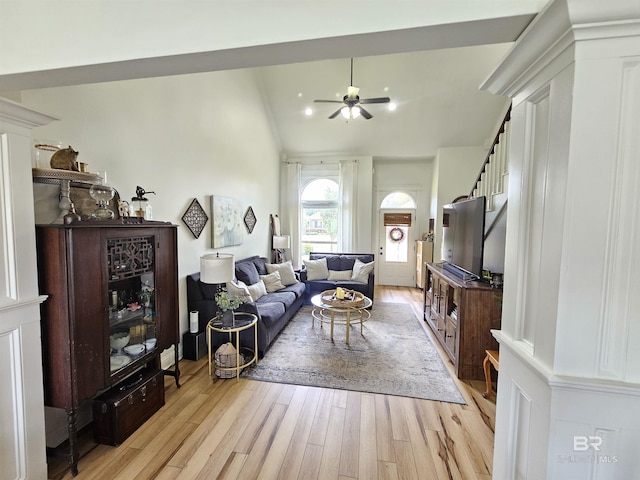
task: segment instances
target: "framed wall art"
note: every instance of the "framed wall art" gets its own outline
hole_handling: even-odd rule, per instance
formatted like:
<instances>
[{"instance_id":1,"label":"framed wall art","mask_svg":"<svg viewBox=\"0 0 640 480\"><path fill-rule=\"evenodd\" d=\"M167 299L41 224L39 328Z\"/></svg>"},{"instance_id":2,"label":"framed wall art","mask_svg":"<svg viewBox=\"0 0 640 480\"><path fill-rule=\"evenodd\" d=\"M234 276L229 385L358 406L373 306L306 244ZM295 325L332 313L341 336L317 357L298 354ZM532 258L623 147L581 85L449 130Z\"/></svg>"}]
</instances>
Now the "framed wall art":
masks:
<instances>
[{"instance_id":1,"label":"framed wall art","mask_svg":"<svg viewBox=\"0 0 640 480\"><path fill-rule=\"evenodd\" d=\"M243 232L243 218L241 201L235 198L213 195L211 200L212 216L212 248L218 248L242 244L244 235Z\"/></svg>"},{"instance_id":2,"label":"framed wall art","mask_svg":"<svg viewBox=\"0 0 640 480\"><path fill-rule=\"evenodd\" d=\"M250 205L246 212L244 218L244 222L247 229L250 235L252 233L254 228L257 221L256 217L251 206Z\"/></svg>"},{"instance_id":3,"label":"framed wall art","mask_svg":"<svg viewBox=\"0 0 640 480\"><path fill-rule=\"evenodd\" d=\"M203 230L208 220L208 217L197 199L194 199L183 215L182 219L195 238L198 238Z\"/></svg>"}]
</instances>

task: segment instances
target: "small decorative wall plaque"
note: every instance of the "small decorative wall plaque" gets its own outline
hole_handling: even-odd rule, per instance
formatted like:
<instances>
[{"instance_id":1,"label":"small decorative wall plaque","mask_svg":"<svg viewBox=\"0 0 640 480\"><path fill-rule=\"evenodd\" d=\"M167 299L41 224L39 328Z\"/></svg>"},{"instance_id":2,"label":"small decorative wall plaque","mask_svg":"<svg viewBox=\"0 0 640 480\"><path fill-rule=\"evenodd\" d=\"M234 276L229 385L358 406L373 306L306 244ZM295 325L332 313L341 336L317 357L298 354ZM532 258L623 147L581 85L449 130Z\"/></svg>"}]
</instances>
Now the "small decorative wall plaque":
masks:
<instances>
[{"instance_id":1,"label":"small decorative wall plaque","mask_svg":"<svg viewBox=\"0 0 640 480\"><path fill-rule=\"evenodd\" d=\"M250 234L251 234L254 228L257 221L256 217L251 206L250 205L245 214L244 218L244 222L249 233Z\"/></svg>"},{"instance_id":2,"label":"small decorative wall plaque","mask_svg":"<svg viewBox=\"0 0 640 480\"><path fill-rule=\"evenodd\" d=\"M197 199L194 199L186 211L182 218L183 221L189 229L195 238L199 238L200 235L208 220L208 217L203 209Z\"/></svg>"}]
</instances>

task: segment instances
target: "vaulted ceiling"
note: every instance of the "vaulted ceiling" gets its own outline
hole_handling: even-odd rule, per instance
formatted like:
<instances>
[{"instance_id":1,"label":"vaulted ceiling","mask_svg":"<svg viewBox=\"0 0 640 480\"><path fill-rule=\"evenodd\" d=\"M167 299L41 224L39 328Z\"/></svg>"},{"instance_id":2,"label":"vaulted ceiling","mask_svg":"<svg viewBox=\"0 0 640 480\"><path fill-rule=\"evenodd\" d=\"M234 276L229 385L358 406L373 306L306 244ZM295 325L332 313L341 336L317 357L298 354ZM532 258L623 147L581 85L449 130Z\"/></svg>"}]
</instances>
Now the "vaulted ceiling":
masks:
<instances>
[{"instance_id":1,"label":"vaulted ceiling","mask_svg":"<svg viewBox=\"0 0 640 480\"><path fill-rule=\"evenodd\" d=\"M509 100L480 90L479 86L508 50L510 44L497 44L354 58L353 84L360 88L360 98L387 97L398 107L391 112L385 104L368 104L363 106L374 117L368 120L362 117L347 121L341 115L328 119L342 104L314 103L315 99L342 100L350 83L350 58L258 68L258 74L283 151L289 157L308 155L363 155L388 158L422 158L435 156L439 147L481 146L494 137L495 125ZM312 116L304 115L307 108L312 109Z\"/></svg>"}]
</instances>

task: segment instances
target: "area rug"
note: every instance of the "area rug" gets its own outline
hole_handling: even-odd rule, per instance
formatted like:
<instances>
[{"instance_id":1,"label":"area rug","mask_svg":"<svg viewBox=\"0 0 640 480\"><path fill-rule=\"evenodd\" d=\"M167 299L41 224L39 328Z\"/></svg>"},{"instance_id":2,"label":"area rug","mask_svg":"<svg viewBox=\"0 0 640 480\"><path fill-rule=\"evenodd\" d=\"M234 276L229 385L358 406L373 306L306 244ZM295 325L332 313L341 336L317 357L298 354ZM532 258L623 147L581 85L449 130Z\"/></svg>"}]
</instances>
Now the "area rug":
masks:
<instances>
[{"instance_id":1,"label":"area rug","mask_svg":"<svg viewBox=\"0 0 640 480\"><path fill-rule=\"evenodd\" d=\"M250 379L281 383L322 387L418 398L462 404L466 403L429 338L408 304L376 303L371 311L371 318L364 323L362 337L359 325L351 325L349 346L345 342L346 325L335 325L333 342L330 337L330 326L326 323L322 328L317 320L312 328L311 307L303 307L284 329L257 365L248 367L240 376Z\"/></svg>"}]
</instances>

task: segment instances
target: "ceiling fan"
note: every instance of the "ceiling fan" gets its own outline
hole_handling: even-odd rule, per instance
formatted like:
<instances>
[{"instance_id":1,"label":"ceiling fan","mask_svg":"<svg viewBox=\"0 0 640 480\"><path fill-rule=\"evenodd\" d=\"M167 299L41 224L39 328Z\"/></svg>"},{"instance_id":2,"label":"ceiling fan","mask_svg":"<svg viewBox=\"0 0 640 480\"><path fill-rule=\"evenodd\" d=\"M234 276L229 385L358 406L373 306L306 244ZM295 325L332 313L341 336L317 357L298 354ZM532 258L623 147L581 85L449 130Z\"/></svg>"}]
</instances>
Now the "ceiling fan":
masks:
<instances>
[{"instance_id":1,"label":"ceiling fan","mask_svg":"<svg viewBox=\"0 0 640 480\"><path fill-rule=\"evenodd\" d=\"M351 80L350 85L347 90L347 95L344 96L342 101L338 100L325 100L317 99L313 102L322 103L340 103L345 104L327 118L331 119L335 118L341 113L345 119L357 118L361 114L367 120L372 118L371 114L360 105L365 104L375 104L390 103L390 97L384 97L361 99L358 94L360 88L353 86L353 58L351 58Z\"/></svg>"}]
</instances>

